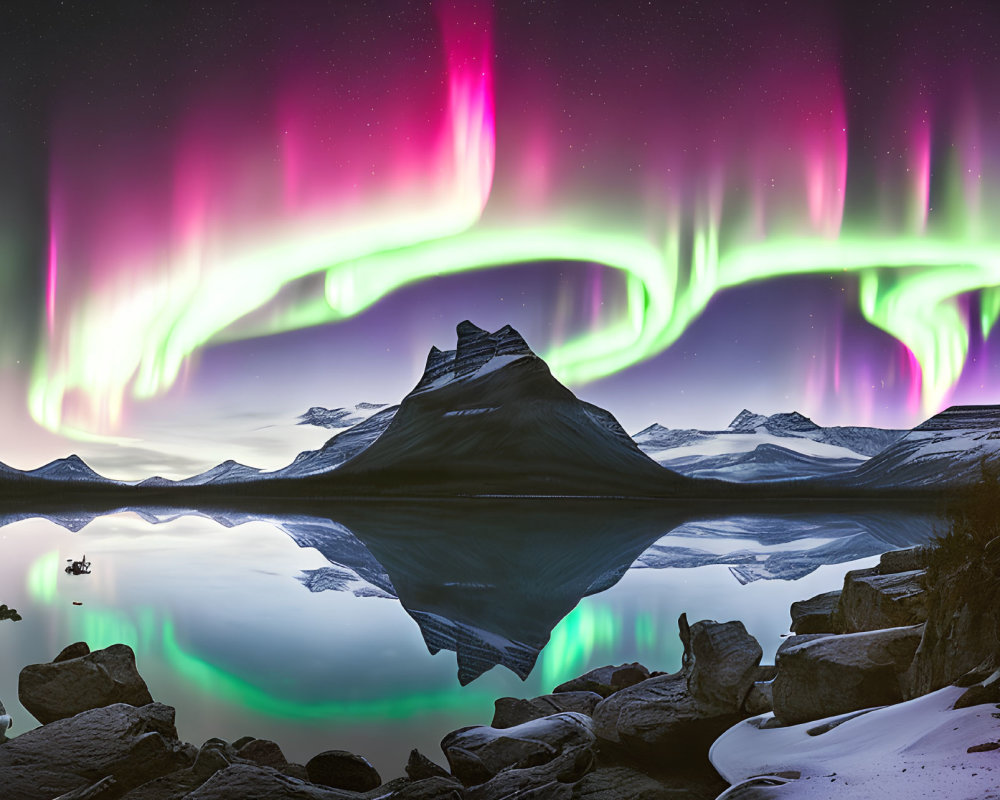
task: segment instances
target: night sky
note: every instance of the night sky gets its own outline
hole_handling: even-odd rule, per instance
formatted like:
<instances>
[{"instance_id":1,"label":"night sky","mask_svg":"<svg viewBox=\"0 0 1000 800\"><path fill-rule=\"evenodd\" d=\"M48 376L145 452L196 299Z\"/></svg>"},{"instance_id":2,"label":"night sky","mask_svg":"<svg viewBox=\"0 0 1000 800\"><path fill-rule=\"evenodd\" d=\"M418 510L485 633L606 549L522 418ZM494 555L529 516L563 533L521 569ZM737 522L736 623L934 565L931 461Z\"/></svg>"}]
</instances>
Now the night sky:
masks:
<instances>
[{"instance_id":1,"label":"night sky","mask_svg":"<svg viewBox=\"0 0 1000 800\"><path fill-rule=\"evenodd\" d=\"M580 396L613 411L631 433L654 421L673 427L723 428L744 406L758 412L801 411L822 424L909 426L953 402L1000 402L999 347L988 336L1000 312L1000 50L1000 7L990 2L510 2L128 2L4 3L0 19L0 461L28 468L73 451L114 477L191 474L229 457L276 468L329 434L292 424L308 406L397 401L418 380L429 346L454 347L454 326L465 317L490 330L510 322Z\"/></svg>"}]
</instances>

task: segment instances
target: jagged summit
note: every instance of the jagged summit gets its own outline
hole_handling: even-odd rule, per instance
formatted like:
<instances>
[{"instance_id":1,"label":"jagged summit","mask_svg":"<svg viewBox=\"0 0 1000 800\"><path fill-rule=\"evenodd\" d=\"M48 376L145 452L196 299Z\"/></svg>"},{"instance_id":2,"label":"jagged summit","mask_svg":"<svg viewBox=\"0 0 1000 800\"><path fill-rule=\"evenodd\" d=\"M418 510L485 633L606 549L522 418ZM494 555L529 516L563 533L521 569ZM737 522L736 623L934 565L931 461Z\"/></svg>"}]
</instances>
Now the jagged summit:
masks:
<instances>
[{"instance_id":1,"label":"jagged summit","mask_svg":"<svg viewBox=\"0 0 1000 800\"><path fill-rule=\"evenodd\" d=\"M819 430L820 426L807 417L795 411L774 414L769 416L754 413L744 408L733 420L728 427L730 431L751 433L761 428L774 433L789 431L800 432Z\"/></svg>"},{"instance_id":2,"label":"jagged summit","mask_svg":"<svg viewBox=\"0 0 1000 800\"><path fill-rule=\"evenodd\" d=\"M457 345L455 350L442 351L434 345L429 352L423 376L412 393L440 388L452 382L473 379L522 358L538 358L520 334L508 324L491 334L465 319L457 325Z\"/></svg>"}]
</instances>

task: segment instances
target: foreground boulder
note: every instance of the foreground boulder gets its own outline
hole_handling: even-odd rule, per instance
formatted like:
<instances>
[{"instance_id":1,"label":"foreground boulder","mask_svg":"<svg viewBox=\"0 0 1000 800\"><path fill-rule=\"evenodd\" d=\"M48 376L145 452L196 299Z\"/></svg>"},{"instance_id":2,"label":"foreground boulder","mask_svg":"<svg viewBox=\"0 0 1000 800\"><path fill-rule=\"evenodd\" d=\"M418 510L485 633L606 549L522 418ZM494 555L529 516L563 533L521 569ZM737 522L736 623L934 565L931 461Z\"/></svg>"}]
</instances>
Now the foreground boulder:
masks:
<instances>
[{"instance_id":1,"label":"foreground boulder","mask_svg":"<svg viewBox=\"0 0 1000 800\"><path fill-rule=\"evenodd\" d=\"M783 724L795 724L871 707L892 704L903 699L901 678L910 665L921 638L922 625L843 635L796 637L780 647L777 656L777 674L772 687L774 715Z\"/></svg>"},{"instance_id":2,"label":"foreground boulder","mask_svg":"<svg viewBox=\"0 0 1000 800\"><path fill-rule=\"evenodd\" d=\"M560 772L566 763L582 765L584 773L593 765L595 739L590 718L581 713L564 712L503 729L481 726L460 729L447 735L441 744L453 774L467 786L474 786L485 783L504 771L525 769L560 760Z\"/></svg>"},{"instance_id":3,"label":"foreground boulder","mask_svg":"<svg viewBox=\"0 0 1000 800\"><path fill-rule=\"evenodd\" d=\"M22 705L43 725L73 716L81 712L118 703L140 706L153 703L147 685L137 671L133 649L123 644L116 644L107 648L76 657L43 664L30 665L22 669L19 677L18 694Z\"/></svg>"},{"instance_id":4,"label":"foreground boulder","mask_svg":"<svg viewBox=\"0 0 1000 800\"><path fill-rule=\"evenodd\" d=\"M746 630L742 622L736 621L721 623L702 620L690 627L691 654L693 658L689 681L689 690L700 702L717 705L727 708L739 709L756 678L756 673L763 654L760 644Z\"/></svg>"},{"instance_id":5,"label":"foreground boulder","mask_svg":"<svg viewBox=\"0 0 1000 800\"><path fill-rule=\"evenodd\" d=\"M760 646L740 622L700 621L687 628L686 619L681 617L682 636L690 645L686 666L678 673L655 676L609 696L596 707L593 717L596 734L602 743L629 753L638 759L650 759L660 763L682 763L695 759L702 760L711 740L742 717L742 705L755 680L762 653Z\"/></svg>"},{"instance_id":6,"label":"foreground boulder","mask_svg":"<svg viewBox=\"0 0 1000 800\"><path fill-rule=\"evenodd\" d=\"M113 779L118 796L151 780L191 766L194 756L193 749L179 742L174 724L174 709L157 702L140 707L124 704L116 704L83 712L71 718L59 720L24 733L0 746L0 774L3 778L0 795L19 800L48 800L71 791L84 789L108 777Z\"/></svg>"}]
</instances>

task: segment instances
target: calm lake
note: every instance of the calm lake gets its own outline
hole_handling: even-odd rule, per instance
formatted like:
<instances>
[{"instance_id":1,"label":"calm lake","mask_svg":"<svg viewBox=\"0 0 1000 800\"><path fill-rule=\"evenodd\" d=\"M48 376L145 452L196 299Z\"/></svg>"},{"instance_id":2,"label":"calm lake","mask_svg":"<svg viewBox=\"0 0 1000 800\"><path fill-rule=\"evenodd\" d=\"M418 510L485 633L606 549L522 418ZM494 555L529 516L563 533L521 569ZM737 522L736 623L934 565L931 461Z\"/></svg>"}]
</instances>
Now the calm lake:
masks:
<instances>
[{"instance_id":1,"label":"calm lake","mask_svg":"<svg viewBox=\"0 0 1000 800\"><path fill-rule=\"evenodd\" d=\"M35 724L17 701L17 676L23 665L51 660L66 644L85 639L94 650L121 641L135 648L138 666L155 699L176 707L180 737L197 745L215 735L232 741L245 735L276 740L290 760L302 763L322 749L349 749L370 759L386 780L401 774L411 747L443 763L438 743L445 733L461 726L489 723L497 696L537 696L595 666L637 660L652 669L674 671L681 661L676 619L742 619L770 660L788 628L791 602L840 587L845 570L873 564L881 552L924 542L943 529L940 519L918 510L870 510L710 515L703 508L551 501L360 504L282 516L144 509L102 515L70 514L0 519L0 601L18 610L24 621L0 621L0 698L14 718L13 736ZM66 575L67 560L87 554L92 575Z\"/></svg>"}]
</instances>

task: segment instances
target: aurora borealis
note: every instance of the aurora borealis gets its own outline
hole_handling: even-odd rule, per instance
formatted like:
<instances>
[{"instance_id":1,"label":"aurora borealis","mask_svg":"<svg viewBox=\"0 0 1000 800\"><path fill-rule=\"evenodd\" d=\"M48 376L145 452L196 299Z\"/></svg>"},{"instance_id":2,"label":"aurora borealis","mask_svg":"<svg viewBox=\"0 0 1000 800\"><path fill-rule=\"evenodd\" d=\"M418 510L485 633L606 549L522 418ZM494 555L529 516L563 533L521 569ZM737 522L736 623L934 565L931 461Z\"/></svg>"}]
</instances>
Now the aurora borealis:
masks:
<instances>
[{"instance_id":1,"label":"aurora borealis","mask_svg":"<svg viewBox=\"0 0 1000 800\"><path fill-rule=\"evenodd\" d=\"M1000 114L999 10L984 2L921 5L816 3L793 11L783 3L409 2L305 5L182 3L165 10L149 3L4 8L5 81L0 87L0 211L0 379L6 416L19 421L0 459L28 467L72 449L99 461L108 448L172 449L208 466L233 453L178 443L176 430L256 408L264 419L290 418L308 406L395 401L412 386L429 345L450 346L454 323L466 317L491 328L513 323L578 394L615 412L631 432L646 424L722 426L745 404L763 412L799 410L826 424L912 425L951 402L997 402L995 327L1000 308Z\"/></svg>"}]
</instances>

